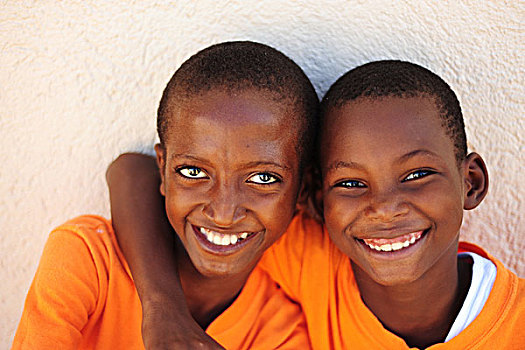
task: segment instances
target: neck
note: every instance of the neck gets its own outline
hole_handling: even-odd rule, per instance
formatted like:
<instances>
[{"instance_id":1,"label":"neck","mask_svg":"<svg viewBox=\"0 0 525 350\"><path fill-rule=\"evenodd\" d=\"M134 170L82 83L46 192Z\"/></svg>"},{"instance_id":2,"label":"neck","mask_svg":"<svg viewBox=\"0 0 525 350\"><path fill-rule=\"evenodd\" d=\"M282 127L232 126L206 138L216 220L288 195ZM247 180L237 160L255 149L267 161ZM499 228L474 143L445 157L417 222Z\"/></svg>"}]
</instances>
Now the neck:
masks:
<instances>
[{"instance_id":1,"label":"neck","mask_svg":"<svg viewBox=\"0 0 525 350\"><path fill-rule=\"evenodd\" d=\"M457 260L457 249L452 256L443 256L440 261L441 268L429 270L417 280L406 284L387 286L375 282L362 270L353 263L352 266L362 299L367 306L378 318L386 329L404 339L410 347L424 348L444 341L461 307L470 287L471 275L471 265L464 260Z\"/></svg>"},{"instance_id":2,"label":"neck","mask_svg":"<svg viewBox=\"0 0 525 350\"><path fill-rule=\"evenodd\" d=\"M179 275L188 306L191 313L196 322L204 329L205 329L223 312L230 306L239 294L249 275L249 271L245 275L217 276L210 277L202 275L193 265L187 253L179 241L177 245L177 260Z\"/></svg>"}]
</instances>

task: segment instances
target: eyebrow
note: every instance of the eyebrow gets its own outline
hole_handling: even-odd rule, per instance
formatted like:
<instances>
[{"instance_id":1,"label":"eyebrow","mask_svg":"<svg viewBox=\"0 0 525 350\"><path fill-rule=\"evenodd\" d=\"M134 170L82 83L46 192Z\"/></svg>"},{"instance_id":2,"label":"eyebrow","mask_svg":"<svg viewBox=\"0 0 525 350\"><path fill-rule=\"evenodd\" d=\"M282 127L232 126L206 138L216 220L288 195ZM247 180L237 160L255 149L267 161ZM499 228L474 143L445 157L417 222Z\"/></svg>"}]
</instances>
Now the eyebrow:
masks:
<instances>
[{"instance_id":1,"label":"eyebrow","mask_svg":"<svg viewBox=\"0 0 525 350\"><path fill-rule=\"evenodd\" d=\"M405 154L398 158L398 162L403 163L416 156L424 156L438 159L442 159L438 155L431 151L422 149L418 149ZM333 171L337 169L346 168L351 169L364 170L365 167L357 163L351 161L345 162L347 161L335 161L327 167L327 172Z\"/></svg>"},{"instance_id":2,"label":"eyebrow","mask_svg":"<svg viewBox=\"0 0 525 350\"><path fill-rule=\"evenodd\" d=\"M243 166L247 168L253 167L266 166L272 166L285 170L289 171L291 168L291 167L273 162L269 161L256 161L252 162L249 162L244 164Z\"/></svg>"},{"instance_id":3,"label":"eyebrow","mask_svg":"<svg viewBox=\"0 0 525 350\"><path fill-rule=\"evenodd\" d=\"M173 154L170 159L173 160L179 158L189 159L192 160L205 163L209 163L206 160L192 155L186 154Z\"/></svg>"},{"instance_id":4,"label":"eyebrow","mask_svg":"<svg viewBox=\"0 0 525 350\"><path fill-rule=\"evenodd\" d=\"M335 161L327 167L327 171L329 172L334 170L342 168L359 169L364 169L364 167L355 162Z\"/></svg>"},{"instance_id":5,"label":"eyebrow","mask_svg":"<svg viewBox=\"0 0 525 350\"><path fill-rule=\"evenodd\" d=\"M420 149L418 149L410 152L398 158L399 163L400 162L405 162L412 158L416 156L424 156L428 157L442 159L437 154L428 150Z\"/></svg>"},{"instance_id":6,"label":"eyebrow","mask_svg":"<svg viewBox=\"0 0 525 350\"><path fill-rule=\"evenodd\" d=\"M282 169L286 171L290 171L292 169L289 166L280 164L270 161L252 161L254 162L250 162L242 164L243 169L244 168L248 168L264 166L271 166L276 167ZM205 159L195 156L187 154L173 154L171 158L171 160L173 160L179 158L187 159L197 161L203 163L210 164L208 163L210 162Z\"/></svg>"}]
</instances>

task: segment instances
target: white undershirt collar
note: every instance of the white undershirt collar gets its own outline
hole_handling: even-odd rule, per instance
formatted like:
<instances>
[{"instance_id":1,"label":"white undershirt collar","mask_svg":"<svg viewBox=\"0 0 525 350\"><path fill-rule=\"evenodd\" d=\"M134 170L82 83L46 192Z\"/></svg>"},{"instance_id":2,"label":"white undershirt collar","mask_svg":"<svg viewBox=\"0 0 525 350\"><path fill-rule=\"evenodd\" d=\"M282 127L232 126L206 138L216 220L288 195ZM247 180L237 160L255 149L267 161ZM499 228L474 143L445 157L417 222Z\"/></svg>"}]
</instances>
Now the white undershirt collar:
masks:
<instances>
[{"instance_id":1,"label":"white undershirt collar","mask_svg":"<svg viewBox=\"0 0 525 350\"><path fill-rule=\"evenodd\" d=\"M496 276L496 265L489 260L477 254L471 252L459 253L458 257L468 255L473 259L472 272L472 278L469 290L460 311L457 316L444 342L446 342L453 338L463 331L480 313L486 302L493 286Z\"/></svg>"}]
</instances>

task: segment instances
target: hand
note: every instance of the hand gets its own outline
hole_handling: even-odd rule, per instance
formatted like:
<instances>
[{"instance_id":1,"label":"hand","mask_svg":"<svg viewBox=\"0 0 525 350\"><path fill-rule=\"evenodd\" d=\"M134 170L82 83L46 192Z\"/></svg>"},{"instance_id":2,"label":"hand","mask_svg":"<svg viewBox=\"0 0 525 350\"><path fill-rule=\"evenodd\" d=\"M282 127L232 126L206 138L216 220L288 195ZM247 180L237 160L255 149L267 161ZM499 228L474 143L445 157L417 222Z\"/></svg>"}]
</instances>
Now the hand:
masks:
<instances>
[{"instance_id":1,"label":"hand","mask_svg":"<svg viewBox=\"0 0 525 350\"><path fill-rule=\"evenodd\" d=\"M179 312L173 312L173 309L165 303L156 302L158 303L149 303L143 307L142 332L144 345L147 350L171 350L175 349L186 350L216 350L224 348L208 335L204 331L194 320L190 315L183 315Z\"/></svg>"}]
</instances>

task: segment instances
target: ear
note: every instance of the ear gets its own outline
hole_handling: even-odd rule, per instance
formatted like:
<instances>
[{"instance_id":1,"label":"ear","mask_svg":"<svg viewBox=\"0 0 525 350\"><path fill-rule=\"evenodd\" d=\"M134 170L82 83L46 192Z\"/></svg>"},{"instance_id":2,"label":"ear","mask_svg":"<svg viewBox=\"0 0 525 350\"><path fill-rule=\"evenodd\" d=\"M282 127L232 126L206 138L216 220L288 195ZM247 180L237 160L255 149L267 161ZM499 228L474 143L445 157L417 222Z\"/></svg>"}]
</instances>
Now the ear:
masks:
<instances>
[{"instance_id":1,"label":"ear","mask_svg":"<svg viewBox=\"0 0 525 350\"><path fill-rule=\"evenodd\" d=\"M156 153L156 159L160 174L161 178L160 188L160 192L164 197L165 195L165 177L166 155L166 151L163 145L159 144L156 144L154 148Z\"/></svg>"},{"instance_id":2,"label":"ear","mask_svg":"<svg viewBox=\"0 0 525 350\"><path fill-rule=\"evenodd\" d=\"M309 166L304 169L303 179L297 203L297 207L306 211L313 218L322 223L322 207L319 205L322 203L321 194L321 184L318 170L312 166Z\"/></svg>"},{"instance_id":3,"label":"ear","mask_svg":"<svg viewBox=\"0 0 525 350\"><path fill-rule=\"evenodd\" d=\"M488 190L489 179L486 166L481 156L474 152L467 156L464 162L464 168L465 194L464 209L469 210L473 209L479 205L486 195Z\"/></svg>"}]
</instances>

